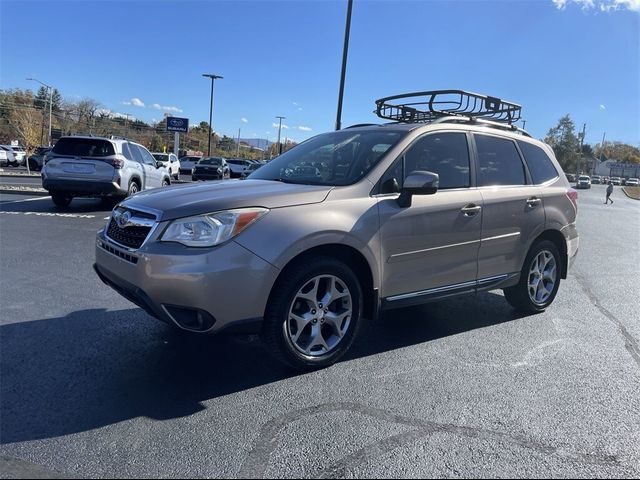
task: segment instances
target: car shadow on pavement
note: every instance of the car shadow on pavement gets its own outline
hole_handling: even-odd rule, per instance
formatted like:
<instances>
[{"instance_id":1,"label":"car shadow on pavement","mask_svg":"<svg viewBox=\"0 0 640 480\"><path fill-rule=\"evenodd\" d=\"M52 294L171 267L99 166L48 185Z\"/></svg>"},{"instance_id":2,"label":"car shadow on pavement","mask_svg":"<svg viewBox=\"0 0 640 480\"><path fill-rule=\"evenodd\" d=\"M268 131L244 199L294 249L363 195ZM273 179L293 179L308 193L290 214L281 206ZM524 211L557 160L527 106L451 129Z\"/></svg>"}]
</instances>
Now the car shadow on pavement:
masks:
<instances>
[{"instance_id":1,"label":"car shadow on pavement","mask_svg":"<svg viewBox=\"0 0 640 480\"><path fill-rule=\"evenodd\" d=\"M110 213L117 202L115 200L111 201L106 201L96 198L74 198L68 207L64 208L57 207L49 197L43 197L33 201L20 201L16 202L16 200L0 201L0 210L8 212L31 212L42 213L69 214L88 213L101 212Z\"/></svg>"},{"instance_id":2,"label":"car shadow on pavement","mask_svg":"<svg viewBox=\"0 0 640 480\"><path fill-rule=\"evenodd\" d=\"M204 409L204 401L300 375L271 359L255 336L207 336L183 334L149 317L140 309L112 311L99 309L74 312L64 317L0 325L0 443L4 444L57 437L102 427L141 416L162 420L188 416ZM518 317L501 296L493 293L482 293L434 304L389 312L373 324L346 358L352 360L512 320Z\"/></svg>"}]
</instances>

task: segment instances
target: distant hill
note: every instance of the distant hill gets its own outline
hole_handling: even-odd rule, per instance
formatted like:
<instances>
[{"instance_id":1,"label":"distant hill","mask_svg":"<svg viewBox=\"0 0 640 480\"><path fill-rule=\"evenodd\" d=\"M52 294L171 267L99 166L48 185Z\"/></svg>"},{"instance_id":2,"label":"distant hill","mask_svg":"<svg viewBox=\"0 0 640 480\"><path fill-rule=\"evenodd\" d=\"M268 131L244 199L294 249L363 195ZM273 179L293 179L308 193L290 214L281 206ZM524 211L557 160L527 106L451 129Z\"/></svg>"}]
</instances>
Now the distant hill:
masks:
<instances>
[{"instance_id":1,"label":"distant hill","mask_svg":"<svg viewBox=\"0 0 640 480\"><path fill-rule=\"evenodd\" d=\"M254 138L241 138L240 141L241 143L245 143L250 145L255 148L260 148L264 149L269 147L275 142L271 142L266 139Z\"/></svg>"}]
</instances>

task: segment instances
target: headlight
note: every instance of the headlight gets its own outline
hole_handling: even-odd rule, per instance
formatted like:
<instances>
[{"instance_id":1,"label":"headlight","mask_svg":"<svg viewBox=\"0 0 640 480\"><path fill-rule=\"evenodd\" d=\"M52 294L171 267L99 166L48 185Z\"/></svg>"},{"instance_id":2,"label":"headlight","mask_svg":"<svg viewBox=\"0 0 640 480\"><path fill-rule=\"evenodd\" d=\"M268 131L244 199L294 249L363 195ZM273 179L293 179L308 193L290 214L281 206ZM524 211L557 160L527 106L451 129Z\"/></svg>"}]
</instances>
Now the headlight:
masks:
<instances>
[{"instance_id":1,"label":"headlight","mask_svg":"<svg viewBox=\"0 0 640 480\"><path fill-rule=\"evenodd\" d=\"M175 242L192 247L211 247L224 242L236 236L267 213L269 209L261 208L242 208L175 220L171 223L162 236L160 241Z\"/></svg>"}]
</instances>

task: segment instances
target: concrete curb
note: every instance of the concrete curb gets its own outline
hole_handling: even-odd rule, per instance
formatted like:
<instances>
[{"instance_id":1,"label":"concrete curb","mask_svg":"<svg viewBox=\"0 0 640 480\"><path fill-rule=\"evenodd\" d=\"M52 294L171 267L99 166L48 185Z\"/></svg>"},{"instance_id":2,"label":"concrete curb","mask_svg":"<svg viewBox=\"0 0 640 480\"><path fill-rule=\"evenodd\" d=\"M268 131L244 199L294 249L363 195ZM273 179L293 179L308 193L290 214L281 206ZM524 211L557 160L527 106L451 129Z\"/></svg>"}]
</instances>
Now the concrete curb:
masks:
<instances>
[{"instance_id":1,"label":"concrete curb","mask_svg":"<svg viewBox=\"0 0 640 480\"><path fill-rule=\"evenodd\" d=\"M46 190L42 189L33 189L29 190L19 189L14 189L8 188L4 185L0 185L0 193L11 194L27 195L38 196L49 196L49 194Z\"/></svg>"},{"instance_id":2,"label":"concrete curb","mask_svg":"<svg viewBox=\"0 0 640 480\"><path fill-rule=\"evenodd\" d=\"M635 200L640 201L640 198L636 198L632 196L627 192L626 187L622 187L621 189L626 196L631 199Z\"/></svg>"}]
</instances>

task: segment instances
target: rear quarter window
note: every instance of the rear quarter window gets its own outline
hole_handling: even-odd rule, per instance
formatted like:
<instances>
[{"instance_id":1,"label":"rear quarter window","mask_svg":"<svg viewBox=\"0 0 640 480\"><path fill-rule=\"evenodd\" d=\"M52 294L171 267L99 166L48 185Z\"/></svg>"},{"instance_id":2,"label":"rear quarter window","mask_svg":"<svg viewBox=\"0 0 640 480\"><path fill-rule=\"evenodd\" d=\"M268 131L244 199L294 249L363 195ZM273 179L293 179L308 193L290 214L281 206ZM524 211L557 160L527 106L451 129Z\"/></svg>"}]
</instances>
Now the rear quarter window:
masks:
<instances>
[{"instance_id":1,"label":"rear quarter window","mask_svg":"<svg viewBox=\"0 0 640 480\"><path fill-rule=\"evenodd\" d=\"M522 141L517 141L523 154L534 184L541 184L558 177L558 173L551 160L543 149L535 145Z\"/></svg>"},{"instance_id":2,"label":"rear quarter window","mask_svg":"<svg viewBox=\"0 0 640 480\"><path fill-rule=\"evenodd\" d=\"M115 155L115 151L112 143L106 140L81 138L61 138L53 148L53 153L64 155L88 157L103 157Z\"/></svg>"}]
</instances>

